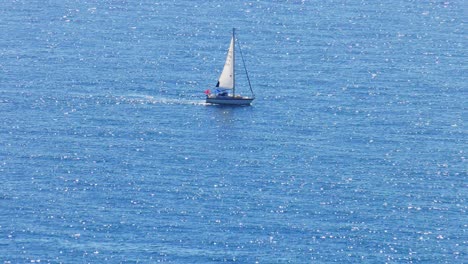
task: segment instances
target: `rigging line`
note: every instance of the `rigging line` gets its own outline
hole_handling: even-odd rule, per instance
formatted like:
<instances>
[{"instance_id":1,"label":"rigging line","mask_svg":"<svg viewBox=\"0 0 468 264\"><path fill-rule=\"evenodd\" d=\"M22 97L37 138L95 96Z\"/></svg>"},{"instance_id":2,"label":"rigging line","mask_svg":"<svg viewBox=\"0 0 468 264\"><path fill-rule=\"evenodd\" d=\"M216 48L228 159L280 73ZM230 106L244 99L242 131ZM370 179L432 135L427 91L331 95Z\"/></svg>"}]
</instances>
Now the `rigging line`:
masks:
<instances>
[{"instance_id":1,"label":"rigging line","mask_svg":"<svg viewBox=\"0 0 468 264\"><path fill-rule=\"evenodd\" d=\"M239 49L241 56L241 57L243 64L246 75L250 89L251 92L253 97L255 98L255 95L251 86L250 78L249 77L246 66L242 51L241 46L239 40L238 42Z\"/></svg>"}]
</instances>

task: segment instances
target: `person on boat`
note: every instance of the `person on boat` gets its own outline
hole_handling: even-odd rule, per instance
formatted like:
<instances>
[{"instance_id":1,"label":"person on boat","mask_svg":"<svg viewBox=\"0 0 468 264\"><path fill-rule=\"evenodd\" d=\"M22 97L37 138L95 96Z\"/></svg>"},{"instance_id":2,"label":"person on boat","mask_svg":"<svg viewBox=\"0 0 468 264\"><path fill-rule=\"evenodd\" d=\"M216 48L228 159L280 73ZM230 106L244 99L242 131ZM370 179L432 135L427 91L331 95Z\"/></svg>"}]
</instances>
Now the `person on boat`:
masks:
<instances>
[{"instance_id":1,"label":"person on boat","mask_svg":"<svg viewBox=\"0 0 468 264\"><path fill-rule=\"evenodd\" d=\"M222 96L228 96L228 92L226 91L222 91L217 95Z\"/></svg>"},{"instance_id":2,"label":"person on boat","mask_svg":"<svg viewBox=\"0 0 468 264\"><path fill-rule=\"evenodd\" d=\"M218 96L228 96L228 92L226 90L216 89L215 93L217 97Z\"/></svg>"}]
</instances>

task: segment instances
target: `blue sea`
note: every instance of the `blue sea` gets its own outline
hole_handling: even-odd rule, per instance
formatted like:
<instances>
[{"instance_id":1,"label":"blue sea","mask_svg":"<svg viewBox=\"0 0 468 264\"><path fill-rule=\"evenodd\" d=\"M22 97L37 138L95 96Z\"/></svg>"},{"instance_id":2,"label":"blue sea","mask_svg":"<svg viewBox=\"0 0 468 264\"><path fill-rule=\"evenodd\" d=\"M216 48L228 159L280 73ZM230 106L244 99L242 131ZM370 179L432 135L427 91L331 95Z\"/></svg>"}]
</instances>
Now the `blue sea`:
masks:
<instances>
[{"instance_id":1,"label":"blue sea","mask_svg":"<svg viewBox=\"0 0 468 264\"><path fill-rule=\"evenodd\" d=\"M137 0L2 0L0 10L0 262L5 263L353 263L468 263L467 173L468 129L467 3L462 0L335 0L171 1ZM203 90L214 89L225 60L233 27L236 31L256 97L251 107L224 107L205 104ZM240 65L237 92L249 95L248 86Z\"/></svg>"}]
</instances>

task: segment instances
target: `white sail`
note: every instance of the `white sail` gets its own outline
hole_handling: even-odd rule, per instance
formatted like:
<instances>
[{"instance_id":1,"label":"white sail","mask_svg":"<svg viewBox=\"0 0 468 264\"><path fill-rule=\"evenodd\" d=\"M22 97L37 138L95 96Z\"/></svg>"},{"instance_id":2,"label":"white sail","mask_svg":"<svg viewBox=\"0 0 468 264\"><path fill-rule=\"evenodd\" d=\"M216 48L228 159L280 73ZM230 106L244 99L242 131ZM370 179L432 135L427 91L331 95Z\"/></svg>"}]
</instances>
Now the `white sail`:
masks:
<instances>
[{"instance_id":1,"label":"white sail","mask_svg":"<svg viewBox=\"0 0 468 264\"><path fill-rule=\"evenodd\" d=\"M230 45L223 70L219 78L217 86L218 87L226 89L233 89L234 87L234 36L231 40Z\"/></svg>"}]
</instances>

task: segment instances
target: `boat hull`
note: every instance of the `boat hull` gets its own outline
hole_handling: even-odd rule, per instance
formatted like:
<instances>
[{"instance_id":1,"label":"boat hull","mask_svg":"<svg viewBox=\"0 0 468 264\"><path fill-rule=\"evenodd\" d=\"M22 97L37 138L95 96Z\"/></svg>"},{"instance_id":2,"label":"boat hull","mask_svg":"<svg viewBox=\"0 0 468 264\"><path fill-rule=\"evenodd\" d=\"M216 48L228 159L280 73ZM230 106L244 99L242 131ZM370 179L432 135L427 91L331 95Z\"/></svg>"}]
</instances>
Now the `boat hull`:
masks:
<instances>
[{"instance_id":1,"label":"boat hull","mask_svg":"<svg viewBox=\"0 0 468 264\"><path fill-rule=\"evenodd\" d=\"M254 98L246 97L239 97L225 96L221 97L217 96L219 97L207 97L206 99L206 103L212 104L225 105L250 105Z\"/></svg>"}]
</instances>

